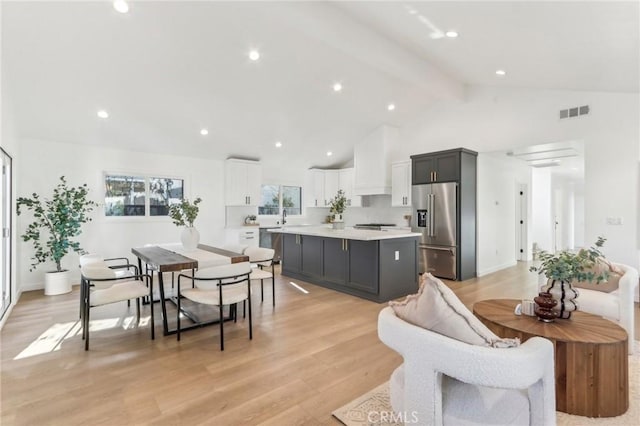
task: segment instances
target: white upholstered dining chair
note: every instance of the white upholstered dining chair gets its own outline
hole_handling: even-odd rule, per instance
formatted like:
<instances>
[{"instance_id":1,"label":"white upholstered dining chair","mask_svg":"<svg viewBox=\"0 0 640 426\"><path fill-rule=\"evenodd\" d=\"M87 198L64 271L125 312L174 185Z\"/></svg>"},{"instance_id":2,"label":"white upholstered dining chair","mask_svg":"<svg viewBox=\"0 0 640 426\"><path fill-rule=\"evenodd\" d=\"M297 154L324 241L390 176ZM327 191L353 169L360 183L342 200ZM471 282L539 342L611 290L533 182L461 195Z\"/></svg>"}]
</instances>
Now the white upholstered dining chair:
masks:
<instances>
[{"instance_id":1,"label":"white upholstered dining chair","mask_svg":"<svg viewBox=\"0 0 640 426\"><path fill-rule=\"evenodd\" d=\"M79 264L80 268L89 264L96 266L107 267L114 270L116 278L119 279L127 277L132 277L141 273L135 265L131 263L127 257L104 258L103 256L95 253L86 253L79 256ZM82 283L82 275L81 275L80 298L80 319L84 311L84 304L85 296L83 292L86 287ZM127 300L127 305L130 306L130 300Z\"/></svg>"},{"instance_id":2,"label":"white upholstered dining chair","mask_svg":"<svg viewBox=\"0 0 640 426\"><path fill-rule=\"evenodd\" d=\"M249 329L249 339L252 339L251 289L249 277L251 270L250 262L243 262L212 267L197 270L193 276L183 273L178 275L177 286L178 290L177 305L177 341L181 339L181 298L185 298L193 302L201 304L219 307L220 345L220 350L224 351L224 325L225 319L224 312L224 306L228 306L232 318L237 322L237 303L246 301L248 305Z\"/></svg>"},{"instance_id":3,"label":"white upholstered dining chair","mask_svg":"<svg viewBox=\"0 0 640 426\"><path fill-rule=\"evenodd\" d=\"M151 297L153 293L153 283L151 277L147 275L118 276L115 270L110 268L103 262L90 262L81 267L81 292L82 296L81 307L81 315L83 335L85 342L85 350L89 349L90 312L92 308L118 302L136 299L136 315L138 323L140 322L140 300L147 296ZM149 303L151 316L150 322L151 338L154 339L154 316L153 303ZM147 281L148 287L143 280Z\"/></svg>"},{"instance_id":4,"label":"white upholstered dining chair","mask_svg":"<svg viewBox=\"0 0 640 426\"><path fill-rule=\"evenodd\" d=\"M244 252L245 255L249 256L249 260L252 265L252 271L250 277L252 281L260 280L261 292L261 301L264 301L264 279L271 279L272 283L272 303L275 307L275 271L273 262L273 258L275 253L274 249L259 247L248 247Z\"/></svg>"}]
</instances>

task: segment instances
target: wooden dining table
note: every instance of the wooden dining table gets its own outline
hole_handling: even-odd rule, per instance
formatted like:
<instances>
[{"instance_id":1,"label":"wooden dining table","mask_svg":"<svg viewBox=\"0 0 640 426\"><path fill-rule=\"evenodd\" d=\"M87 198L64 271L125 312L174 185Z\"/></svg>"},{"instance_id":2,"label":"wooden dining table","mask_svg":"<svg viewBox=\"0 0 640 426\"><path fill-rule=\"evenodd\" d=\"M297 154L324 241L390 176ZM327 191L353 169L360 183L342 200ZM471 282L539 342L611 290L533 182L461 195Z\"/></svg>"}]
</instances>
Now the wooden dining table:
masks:
<instances>
[{"instance_id":1,"label":"wooden dining table","mask_svg":"<svg viewBox=\"0 0 640 426\"><path fill-rule=\"evenodd\" d=\"M173 272L190 271L194 273L196 269L233 263L248 262L250 258L245 255L220 248L199 243L196 250L190 251L185 251L180 244L162 244L134 248L130 249L138 259L138 268L142 271L142 263L145 263L147 271L151 270L157 272L159 283L159 301L162 312L163 334L168 335L177 333L177 329L169 329L167 317L166 301L173 299L165 295L163 274L167 272ZM197 323L190 327L181 327L181 331L191 328L217 323L219 321L212 321L205 323Z\"/></svg>"}]
</instances>

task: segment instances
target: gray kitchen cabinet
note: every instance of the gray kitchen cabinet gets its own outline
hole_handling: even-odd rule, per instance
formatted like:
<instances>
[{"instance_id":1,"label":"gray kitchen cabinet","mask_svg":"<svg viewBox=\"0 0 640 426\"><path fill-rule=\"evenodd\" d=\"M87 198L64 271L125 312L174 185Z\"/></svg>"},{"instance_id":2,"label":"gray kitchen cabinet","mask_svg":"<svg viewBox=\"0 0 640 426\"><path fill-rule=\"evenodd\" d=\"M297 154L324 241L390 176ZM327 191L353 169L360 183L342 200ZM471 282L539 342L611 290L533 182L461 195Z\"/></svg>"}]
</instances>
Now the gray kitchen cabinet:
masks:
<instances>
[{"instance_id":1,"label":"gray kitchen cabinet","mask_svg":"<svg viewBox=\"0 0 640 426\"><path fill-rule=\"evenodd\" d=\"M457 182L460 178L460 170L461 152L466 150L461 148L429 154L411 156L413 161L412 170L412 185L440 182Z\"/></svg>"},{"instance_id":2,"label":"gray kitchen cabinet","mask_svg":"<svg viewBox=\"0 0 640 426\"><path fill-rule=\"evenodd\" d=\"M283 234L282 249L282 271L297 274L303 274L309 277L318 277L322 276L322 259L321 254L322 238L304 235L292 234Z\"/></svg>"},{"instance_id":3,"label":"gray kitchen cabinet","mask_svg":"<svg viewBox=\"0 0 640 426\"><path fill-rule=\"evenodd\" d=\"M302 246L301 245L301 236L296 234L283 234L282 241L282 272L301 273Z\"/></svg>"},{"instance_id":4,"label":"gray kitchen cabinet","mask_svg":"<svg viewBox=\"0 0 640 426\"><path fill-rule=\"evenodd\" d=\"M349 287L374 294L378 293L378 268L372 266L378 264L378 241L366 241L332 238L323 238L323 279L328 282Z\"/></svg>"},{"instance_id":5,"label":"gray kitchen cabinet","mask_svg":"<svg viewBox=\"0 0 640 426\"><path fill-rule=\"evenodd\" d=\"M322 253L322 246L323 238L319 237L304 235L300 235L301 243L301 273L302 273L310 277L321 277L323 264Z\"/></svg>"},{"instance_id":6,"label":"gray kitchen cabinet","mask_svg":"<svg viewBox=\"0 0 640 426\"><path fill-rule=\"evenodd\" d=\"M323 241L322 253L323 261L323 277L327 282L339 285L346 285L348 266L348 257L345 248L345 242L347 240L336 238L324 238Z\"/></svg>"},{"instance_id":7,"label":"gray kitchen cabinet","mask_svg":"<svg viewBox=\"0 0 640 426\"><path fill-rule=\"evenodd\" d=\"M345 244L348 258L348 277L346 285L355 289L377 295L379 286L378 273L379 268L371 267L374 265L379 265L379 247L380 241L345 240Z\"/></svg>"},{"instance_id":8,"label":"gray kitchen cabinet","mask_svg":"<svg viewBox=\"0 0 640 426\"><path fill-rule=\"evenodd\" d=\"M418 289L417 279L418 275L417 264L417 237L411 237L375 240L359 240L291 234L284 233L283 238L283 261L282 274L318 285L378 302L383 302L413 293Z\"/></svg>"}]
</instances>

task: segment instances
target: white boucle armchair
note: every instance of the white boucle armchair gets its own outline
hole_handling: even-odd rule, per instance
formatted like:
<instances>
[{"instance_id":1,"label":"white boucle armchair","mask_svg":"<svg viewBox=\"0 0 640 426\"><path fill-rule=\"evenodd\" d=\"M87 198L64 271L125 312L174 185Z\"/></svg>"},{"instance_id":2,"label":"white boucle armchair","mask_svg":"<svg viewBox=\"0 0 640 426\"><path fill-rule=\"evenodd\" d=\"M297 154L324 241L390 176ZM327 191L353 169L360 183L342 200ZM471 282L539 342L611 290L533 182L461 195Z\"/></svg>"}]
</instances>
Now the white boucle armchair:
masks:
<instances>
[{"instance_id":1,"label":"white boucle armchair","mask_svg":"<svg viewBox=\"0 0 640 426\"><path fill-rule=\"evenodd\" d=\"M397 317L391 308L387 307L380 312L378 320L378 333L381 341L402 355L405 363L394 371L390 380L390 394L393 410L415 425L454 425L497 424L556 425L555 400L554 362L553 344L548 340L537 336L514 348L495 348L471 345L410 324Z\"/></svg>"},{"instance_id":2,"label":"white boucle armchair","mask_svg":"<svg viewBox=\"0 0 640 426\"><path fill-rule=\"evenodd\" d=\"M625 272L620 279L617 290L610 293L582 288L578 288L579 296L577 300L578 310L589 313L601 316L619 323L619 325L627 331L628 337L628 352L630 355L634 353L634 341L635 337L634 324L634 298L639 279L637 270L633 267L622 264L613 264Z\"/></svg>"}]
</instances>

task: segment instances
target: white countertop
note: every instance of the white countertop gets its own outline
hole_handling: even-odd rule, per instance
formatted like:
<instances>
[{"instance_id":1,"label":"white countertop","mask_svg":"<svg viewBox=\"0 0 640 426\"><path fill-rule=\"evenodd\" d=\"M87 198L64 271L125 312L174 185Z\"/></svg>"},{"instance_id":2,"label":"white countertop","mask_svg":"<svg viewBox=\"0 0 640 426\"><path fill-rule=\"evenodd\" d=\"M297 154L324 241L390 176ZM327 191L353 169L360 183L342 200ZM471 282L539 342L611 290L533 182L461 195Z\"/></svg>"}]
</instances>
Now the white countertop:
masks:
<instances>
[{"instance_id":1,"label":"white countertop","mask_svg":"<svg viewBox=\"0 0 640 426\"><path fill-rule=\"evenodd\" d=\"M333 238L370 241L376 240L415 237L420 236L420 233L414 233L409 230L404 229L396 230L381 230L355 229L351 227L347 227L344 229L333 229L331 225L322 225L320 226L287 226L283 228L278 228L268 229L268 232L293 234L317 236Z\"/></svg>"}]
</instances>

